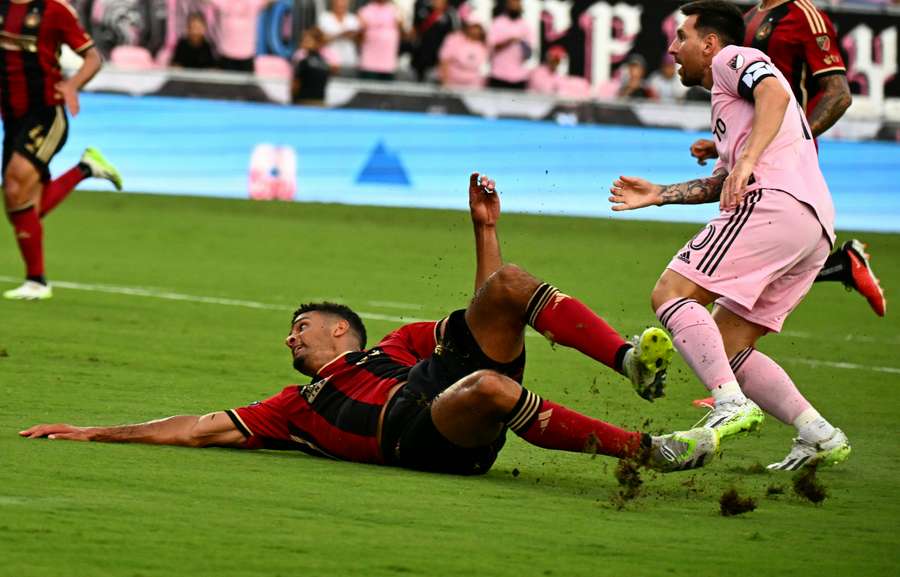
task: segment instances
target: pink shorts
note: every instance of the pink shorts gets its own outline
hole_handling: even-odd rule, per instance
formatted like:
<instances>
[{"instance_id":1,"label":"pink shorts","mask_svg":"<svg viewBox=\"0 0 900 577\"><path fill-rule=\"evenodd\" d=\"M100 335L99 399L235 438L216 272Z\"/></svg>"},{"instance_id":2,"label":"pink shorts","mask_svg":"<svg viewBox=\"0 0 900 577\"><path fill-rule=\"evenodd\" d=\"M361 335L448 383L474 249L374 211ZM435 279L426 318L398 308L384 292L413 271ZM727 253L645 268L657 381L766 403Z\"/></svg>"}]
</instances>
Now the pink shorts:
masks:
<instances>
[{"instance_id":1,"label":"pink shorts","mask_svg":"<svg viewBox=\"0 0 900 577\"><path fill-rule=\"evenodd\" d=\"M720 297L716 302L744 319L779 333L784 321L808 292L830 251L830 243L813 210L787 193L766 189L749 192L737 209L722 213L710 222L674 256L667 267Z\"/></svg>"}]
</instances>

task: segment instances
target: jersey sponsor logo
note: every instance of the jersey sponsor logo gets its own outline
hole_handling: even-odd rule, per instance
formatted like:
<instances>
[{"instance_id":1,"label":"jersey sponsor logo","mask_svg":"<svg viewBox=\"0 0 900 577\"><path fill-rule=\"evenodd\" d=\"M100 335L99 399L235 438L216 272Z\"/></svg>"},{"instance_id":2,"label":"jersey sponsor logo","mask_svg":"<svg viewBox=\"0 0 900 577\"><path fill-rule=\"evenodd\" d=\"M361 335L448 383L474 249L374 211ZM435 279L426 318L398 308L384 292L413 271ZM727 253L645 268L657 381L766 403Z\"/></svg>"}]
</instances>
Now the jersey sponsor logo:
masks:
<instances>
[{"instance_id":1,"label":"jersey sponsor logo","mask_svg":"<svg viewBox=\"0 0 900 577\"><path fill-rule=\"evenodd\" d=\"M760 25L754 37L758 41L762 41L766 39L772 32L774 28L771 21L767 21Z\"/></svg>"},{"instance_id":2,"label":"jersey sponsor logo","mask_svg":"<svg viewBox=\"0 0 900 577\"><path fill-rule=\"evenodd\" d=\"M826 35L821 35L816 37L816 42L819 48L823 51L828 52L830 49L830 38Z\"/></svg>"},{"instance_id":3,"label":"jersey sponsor logo","mask_svg":"<svg viewBox=\"0 0 900 577\"><path fill-rule=\"evenodd\" d=\"M728 65L735 70L740 70L743 66L745 61L743 55L738 54L732 58Z\"/></svg>"},{"instance_id":4,"label":"jersey sponsor logo","mask_svg":"<svg viewBox=\"0 0 900 577\"><path fill-rule=\"evenodd\" d=\"M32 35L20 35L4 31L0 33L0 49L11 51L21 51L33 53L38 52L37 37Z\"/></svg>"},{"instance_id":5,"label":"jersey sponsor logo","mask_svg":"<svg viewBox=\"0 0 900 577\"><path fill-rule=\"evenodd\" d=\"M681 253L680 253L677 258L681 261L687 264L690 264L690 251L685 251Z\"/></svg>"},{"instance_id":6,"label":"jersey sponsor logo","mask_svg":"<svg viewBox=\"0 0 900 577\"><path fill-rule=\"evenodd\" d=\"M839 60L838 56L833 55L829 54L823 58L823 63L827 65L831 65L835 64L839 62Z\"/></svg>"},{"instance_id":7,"label":"jersey sponsor logo","mask_svg":"<svg viewBox=\"0 0 900 577\"><path fill-rule=\"evenodd\" d=\"M313 403L325 385L329 380L329 376L312 383L299 387L299 393L306 399L309 404L313 404Z\"/></svg>"},{"instance_id":8,"label":"jersey sponsor logo","mask_svg":"<svg viewBox=\"0 0 900 577\"><path fill-rule=\"evenodd\" d=\"M747 67L742 77L742 81L748 88L753 88L760 79L766 76L774 76L774 74L766 62L761 61L757 61Z\"/></svg>"}]
</instances>

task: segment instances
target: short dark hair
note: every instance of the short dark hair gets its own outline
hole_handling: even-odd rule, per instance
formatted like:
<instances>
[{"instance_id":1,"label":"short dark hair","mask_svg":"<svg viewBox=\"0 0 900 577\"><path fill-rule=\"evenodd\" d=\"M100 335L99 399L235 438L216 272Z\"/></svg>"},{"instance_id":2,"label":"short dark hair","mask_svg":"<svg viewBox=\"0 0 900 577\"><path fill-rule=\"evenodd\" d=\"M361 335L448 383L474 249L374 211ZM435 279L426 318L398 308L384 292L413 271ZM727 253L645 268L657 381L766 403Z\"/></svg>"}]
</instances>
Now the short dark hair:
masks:
<instances>
[{"instance_id":1,"label":"short dark hair","mask_svg":"<svg viewBox=\"0 0 900 577\"><path fill-rule=\"evenodd\" d=\"M206 22L206 19L203 13L198 11L193 11L188 14L187 19L188 23L192 20L197 20L201 21L205 26Z\"/></svg>"},{"instance_id":2,"label":"short dark hair","mask_svg":"<svg viewBox=\"0 0 900 577\"><path fill-rule=\"evenodd\" d=\"M311 312L319 312L336 316L348 322L351 330L356 334L360 344L360 350L365 348L367 340L366 328L358 314L345 305L325 301L316 303L303 303L293 314L291 323L292 327L298 316L304 313Z\"/></svg>"},{"instance_id":3,"label":"short dark hair","mask_svg":"<svg viewBox=\"0 0 900 577\"><path fill-rule=\"evenodd\" d=\"M713 33L718 35L724 46L735 44L742 45L745 34L745 25L742 13L733 3L723 0L697 0L681 6L680 12L686 16L697 15L695 27L702 35Z\"/></svg>"}]
</instances>

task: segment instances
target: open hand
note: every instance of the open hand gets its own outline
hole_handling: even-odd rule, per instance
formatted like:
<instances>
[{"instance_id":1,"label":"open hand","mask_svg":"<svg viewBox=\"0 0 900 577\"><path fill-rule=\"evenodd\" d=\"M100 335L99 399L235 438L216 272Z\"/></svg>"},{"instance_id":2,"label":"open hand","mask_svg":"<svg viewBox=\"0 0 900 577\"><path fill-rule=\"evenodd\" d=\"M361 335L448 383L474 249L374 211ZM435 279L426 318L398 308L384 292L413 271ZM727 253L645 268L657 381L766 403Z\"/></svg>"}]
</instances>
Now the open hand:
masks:
<instances>
[{"instance_id":1,"label":"open hand","mask_svg":"<svg viewBox=\"0 0 900 577\"><path fill-rule=\"evenodd\" d=\"M752 174L752 165L749 161L739 160L735 165L724 181L720 198L720 210L726 211L733 209L740 203L743 198L747 184Z\"/></svg>"},{"instance_id":2,"label":"open hand","mask_svg":"<svg viewBox=\"0 0 900 577\"><path fill-rule=\"evenodd\" d=\"M612 210L617 211L631 210L661 204L660 192L662 187L641 178L635 177L621 176L614 181L610 191L609 201L613 203Z\"/></svg>"},{"instance_id":3,"label":"open hand","mask_svg":"<svg viewBox=\"0 0 900 577\"><path fill-rule=\"evenodd\" d=\"M87 441L91 441L91 436L89 428L85 427L78 427L66 424L58 423L56 424L48 424L36 425L19 432L19 435L31 439L41 438L45 437L52 440L64 440Z\"/></svg>"},{"instance_id":4,"label":"open hand","mask_svg":"<svg viewBox=\"0 0 900 577\"><path fill-rule=\"evenodd\" d=\"M66 108L72 117L76 117L80 110L80 107L77 87L67 80L63 80L54 85L57 95L62 97Z\"/></svg>"}]
</instances>

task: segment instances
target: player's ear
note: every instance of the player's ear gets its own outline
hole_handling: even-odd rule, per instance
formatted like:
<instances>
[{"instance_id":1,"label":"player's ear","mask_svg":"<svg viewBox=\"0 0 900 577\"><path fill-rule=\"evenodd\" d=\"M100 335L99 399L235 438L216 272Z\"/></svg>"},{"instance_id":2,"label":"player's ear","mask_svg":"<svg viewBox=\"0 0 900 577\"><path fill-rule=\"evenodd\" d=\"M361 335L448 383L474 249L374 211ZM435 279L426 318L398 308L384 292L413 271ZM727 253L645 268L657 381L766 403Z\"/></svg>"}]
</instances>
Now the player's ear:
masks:
<instances>
[{"instance_id":1,"label":"player's ear","mask_svg":"<svg viewBox=\"0 0 900 577\"><path fill-rule=\"evenodd\" d=\"M705 54L709 54L713 52L721 43L719 38L715 33L711 33L706 35L703 39L703 50Z\"/></svg>"},{"instance_id":2,"label":"player's ear","mask_svg":"<svg viewBox=\"0 0 900 577\"><path fill-rule=\"evenodd\" d=\"M348 321L344 319L340 319L332 325L332 336L336 338L340 338L348 333L350 329L350 325Z\"/></svg>"}]
</instances>

